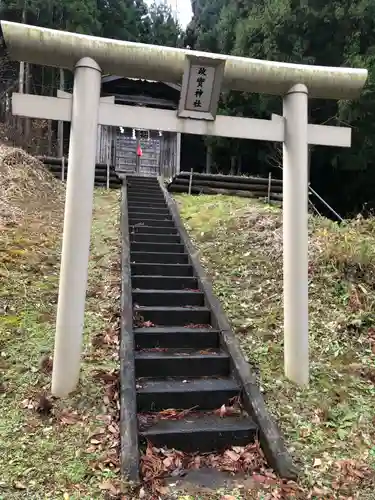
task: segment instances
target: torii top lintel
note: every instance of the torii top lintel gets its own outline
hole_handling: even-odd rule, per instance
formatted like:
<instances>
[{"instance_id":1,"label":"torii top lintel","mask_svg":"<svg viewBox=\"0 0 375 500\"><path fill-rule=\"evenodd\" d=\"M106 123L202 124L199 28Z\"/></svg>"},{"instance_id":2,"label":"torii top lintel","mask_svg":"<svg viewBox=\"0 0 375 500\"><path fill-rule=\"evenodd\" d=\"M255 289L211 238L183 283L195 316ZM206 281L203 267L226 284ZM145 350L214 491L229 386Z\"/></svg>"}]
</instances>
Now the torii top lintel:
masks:
<instances>
[{"instance_id":1,"label":"torii top lintel","mask_svg":"<svg viewBox=\"0 0 375 500\"><path fill-rule=\"evenodd\" d=\"M335 99L353 99L359 96L367 78L367 70L342 67L328 67L308 65L302 65L198 52L189 50L107 39L5 21L1 21L2 37L11 60L24 61L36 64L73 69L78 60L84 57L91 57L99 64L103 72L128 77L165 81L172 83L181 83L185 67L186 55L193 55L198 57L225 60L223 87L228 89L277 95L284 95L294 84L301 83L307 85L309 97Z\"/></svg>"}]
</instances>

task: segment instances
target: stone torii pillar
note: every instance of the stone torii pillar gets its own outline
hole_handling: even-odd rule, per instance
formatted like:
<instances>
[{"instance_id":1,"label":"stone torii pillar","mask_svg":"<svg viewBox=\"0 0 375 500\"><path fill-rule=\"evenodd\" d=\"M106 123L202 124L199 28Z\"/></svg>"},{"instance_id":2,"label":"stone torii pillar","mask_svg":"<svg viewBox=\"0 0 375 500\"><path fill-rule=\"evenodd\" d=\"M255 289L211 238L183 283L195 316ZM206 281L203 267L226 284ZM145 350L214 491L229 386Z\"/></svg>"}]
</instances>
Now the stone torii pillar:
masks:
<instances>
[{"instance_id":1,"label":"stone torii pillar","mask_svg":"<svg viewBox=\"0 0 375 500\"><path fill-rule=\"evenodd\" d=\"M95 179L95 168L83 168L86 166L95 165L98 117L101 87L101 69L95 61L85 56L75 65L73 95L71 110L72 115L70 136L64 224L64 232L61 257L58 307L57 312L52 384L52 393L58 395L66 395L75 389L79 378L81 350L87 281L93 202L93 187Z\"/></svg>"}]
</instances>

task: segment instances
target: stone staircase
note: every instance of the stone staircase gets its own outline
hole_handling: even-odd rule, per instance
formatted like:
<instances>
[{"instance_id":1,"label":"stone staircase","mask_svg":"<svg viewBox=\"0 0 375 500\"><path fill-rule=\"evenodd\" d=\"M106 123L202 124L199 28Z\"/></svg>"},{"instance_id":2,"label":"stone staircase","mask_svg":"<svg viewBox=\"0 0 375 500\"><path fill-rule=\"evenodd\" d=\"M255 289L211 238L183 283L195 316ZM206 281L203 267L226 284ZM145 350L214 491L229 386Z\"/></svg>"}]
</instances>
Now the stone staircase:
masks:
<instances>
[{"instance_id":1,"label":"stone staircase","mask_svg":"<svg viewBox=\"0 0 375 500\"><path fill-rule=\"evenodd\" d=\"M223 417L217 410L240 397L241 386L233 375L231 359L220 339L220 331L215 328L214 313L208 305L189 255L157 179L127 176L126 182L129 237L135 359L136 395L140 440L149 440L156 446L203 452L218 450L234 445L243 446L254 440L257 434L257 425L245 412ZM177 419L159 419L158 412L168 409L191 410L181 413Z\"/></svg>"}]
</instances>

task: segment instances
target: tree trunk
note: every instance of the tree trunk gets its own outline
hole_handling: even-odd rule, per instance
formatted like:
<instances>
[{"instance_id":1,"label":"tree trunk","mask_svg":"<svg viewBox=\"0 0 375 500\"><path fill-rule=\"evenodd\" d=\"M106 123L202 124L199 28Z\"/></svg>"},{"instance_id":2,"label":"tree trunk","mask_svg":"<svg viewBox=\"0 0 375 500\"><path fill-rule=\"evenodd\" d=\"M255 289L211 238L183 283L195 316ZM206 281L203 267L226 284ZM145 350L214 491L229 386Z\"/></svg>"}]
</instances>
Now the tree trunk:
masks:
<instances>
[{"instance_id":1,"label":"tree trunk","mask_svg":"<svg viewBox=\"0 0 375 500\"><path fill-rule=\"evenodd\" d=\"M212 147L211 145L207 145L206 148L206 169L205 169L207 174L210 174L212 170Z\"/></svg>"},{"instance_id":2,"label":"tree trunk","mask_svg":"<svg viewBox=\"0 0 375 500\"><path fill-rule=\"evenodd\" d=\"M231 160L230 175L235 175L236 159L236 157L235 156L231 156Z\"/></svg>"},{"instance_id":3,"label":"tree trunk","mask_svg":"<svg viewBox=\"0 0 375 500\"><path fill-rule=\"evenodd\" d=\"M237 166L237 170L236 175L239 176L241 175L242 171L242 155L239 155L238 158Z\"/></svg>"},{"instance_id":4,"label":"tree trunk","mask_svg":"<svg viewBox=\"0 0 375 500\"><path fill-rule=\"evenodd\" d=\"M25 63L25 93L28 94L30 93L30 85L31 71L31 67L29 63ZM30 136L31 124L31 120L29 117L25 117L25 141L27 146L29 146Z\"/></svg>"},{"instance_id":5,"label":"tree trunk","mask_svg":"<svg viewBox=\"0 0 375 500\"><path fill-rule=\"evenodd\" d=\"M48 154L52 156L52 148L53 150L52 143L53 136L52 125L52 120L48 120ZM55 83L55 68L51 68L51 72L52 72L51 76L51 80L50 95L52 96L54 95Z\"/></svg>"},{"instance_id":6,"label":"tree trunk","mask_svg":"<svg viewBox=\"0 0 375 500\"><path fill-rule=\"evenodd\" d=\"M58 125L58 157L62 158L64 155L64 122L59 120ZM59 74L59 87L61 91L65 91L65 80L64 69L60 67Z\"/></svg>"},{"instance_id":7,"label":"tree trunk","mask_svg":"<svg viewBox=\"0 0 375 500\"><path fill-rule=\"evenodd\" d=\"M19 72L19 93L23 94L25 89L25 63L24 61L20 61ZM19 139L20 141L23 136L23 121L24 119L22 117L18 117L18 122ZM26 22L27 0L25 0L24 3L22 13L22 23L26 25ZM25 124L26 124L26 118L25 120Z\"/></svg>"}]
</instances>

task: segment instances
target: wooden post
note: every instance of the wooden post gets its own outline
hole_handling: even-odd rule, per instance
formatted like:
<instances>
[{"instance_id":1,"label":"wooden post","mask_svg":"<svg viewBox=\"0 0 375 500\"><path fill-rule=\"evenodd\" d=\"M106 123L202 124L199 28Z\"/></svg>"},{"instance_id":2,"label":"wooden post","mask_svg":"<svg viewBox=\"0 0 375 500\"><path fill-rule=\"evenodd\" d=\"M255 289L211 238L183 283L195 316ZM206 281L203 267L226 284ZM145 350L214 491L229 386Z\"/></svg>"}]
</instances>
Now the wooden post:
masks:
<instances>
[{"instance_id":1,"label":"wooden post","mask_svg":"<svg viewBox=\"0 0 375 500\"><path fill-rule=\"evenodd\" d=\"M270 204L271 198L270 199L271 195L271 179L272 175L270 171L269 173L268 186L268 204Z\"/></svg>"},{"instance_id":2,"label":"wooden post","mask_svg":"<svg viewBox=\"0 0 375 500\"><path fill-rule=\"evenodd\" d=\"M181 157L181 134L179 131L176 135L176 165L175 174L179 174L180 173Z\"/></svg>"},{"instance_id":3,"label":"wooden post","mask_svg":"<svg viewBox=\"0 0 375 500\"><path fill-rule=\"evenodd\" d=\"M61 158L62 165L61 174L61 179L64 183L65 177L65 160L63 155Z\"/></svg>"},{"instance_id":4,"label":"wooden post","mask_svg":"<svg viewBox=\"0 0 375 500\"><path fill-rule=\"evenodd\" d=\"M189 185L188 194L191 195L192 181L193 173L193 169L191 169L190 172Z\"/></svg>"}]
</instances>

